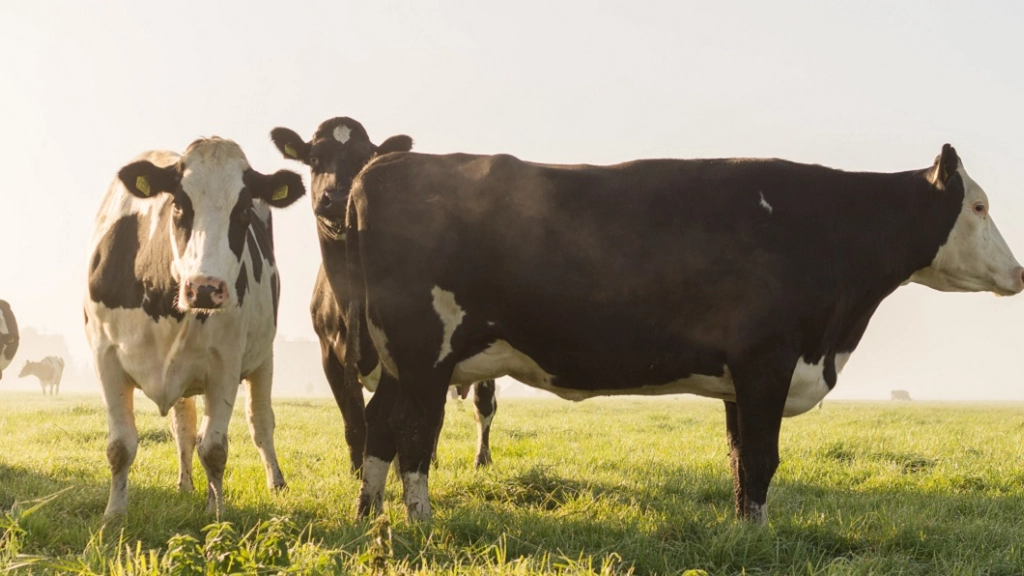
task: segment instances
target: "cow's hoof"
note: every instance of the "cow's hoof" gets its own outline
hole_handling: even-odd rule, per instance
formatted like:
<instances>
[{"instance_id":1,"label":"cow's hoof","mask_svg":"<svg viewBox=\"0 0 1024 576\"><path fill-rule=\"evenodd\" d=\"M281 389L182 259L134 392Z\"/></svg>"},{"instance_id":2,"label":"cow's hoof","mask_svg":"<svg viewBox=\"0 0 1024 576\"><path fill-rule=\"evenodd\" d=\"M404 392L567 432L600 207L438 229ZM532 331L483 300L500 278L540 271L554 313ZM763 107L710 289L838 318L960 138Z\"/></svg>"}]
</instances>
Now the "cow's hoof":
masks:
<instances>
[{"instance_id":1,"label":"cow's hoof","mask_svg":"<svg viewBox=\"0 0 1024 576\"><path fill-rule=\"evenodd\" d=\"M480 468L488 466L492 464L492 460L489 453L478 454L475 460L475 467Z\"/></svg>"},{"instance_id":2,"label":"cow's hoof","mask_svg":"<svg viewBox=\"0 0 1024 576\"><path fill-rule=\"evenodd\" d=\"M372 498L361 494L357 503L357 519L364 519L379 516L383 511L383 498L381 497Z\"/></svg>"}]
</instances>

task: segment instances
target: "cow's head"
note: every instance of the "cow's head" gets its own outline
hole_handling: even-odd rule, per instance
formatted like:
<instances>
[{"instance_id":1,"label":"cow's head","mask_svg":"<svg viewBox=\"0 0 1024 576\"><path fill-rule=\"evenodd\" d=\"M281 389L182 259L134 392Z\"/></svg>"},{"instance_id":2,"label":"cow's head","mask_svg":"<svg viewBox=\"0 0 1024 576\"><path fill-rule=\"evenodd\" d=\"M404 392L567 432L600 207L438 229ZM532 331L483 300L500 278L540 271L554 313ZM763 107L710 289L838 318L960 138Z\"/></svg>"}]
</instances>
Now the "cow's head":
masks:
<instances>
[{"instance_id":1,"label":"cow's head","mask_svg":"<svg viewBox=\"0 0 1024 576\"><path fill-rule=\"evenodd\" d=\"M344 218L349 190L353 179L374 156L394 152L410 151L412 147L412 139L406 135L391 136L378 147L370 141L364 128L359 122L347 117L337 117L323 122L318 128L311 141L306 142L295 132L287 128L279 127L271 131L271 139L285 158L302 162L310 167L313 208L318 217L338 221Z\"/></svg>"},{"instance_id":2,"label":"cow's head","mask_svg":"<svg viewBox=\"0 0 1024 576\"><path fill-rule=\"evenodd\" d=\"M930 265L914 273L910 280L943 291L965 291L974 292L989 291L1002 295L1014 295L1024 290L1024 270L1015 258L992 219L988 198L983 189L968 176L961 161L953 147L947 143L926 176L937 194L949 195L952 199L962 198L960 210L944 244L940 248Z\"/></svg>"},{"instance_id":3,"label":"cow's head","mask_svg":"<svg viewBox=\"0 0 1024 576\"><path fill-rule=\"evenodd\" d=\"M253 201L258 200L272 207L280 208L290 205L305 193L301 177L294 172L282 170L268 176L252 170L240 147L232 141L214 137L193 142L176 164L160 167L147 160L133 162L120 170L118 176L129 192L139 198L149 200L170 195L171 209L168 226L170 246L173 257L172 274L179 285L177 304L182 311L224 309L238 304L235 281L241 270L247 232L253 215Z\"/></svg>"},{"instance_id":4,"label":"cow's head","mask_svg":"<svg viewBox=\"0 0 1024 576\"><path fill-rule=\"evenodd\" d=\"M23 378L27 376L32 375L31 373L37 363L32 361L26 361L18 375L19 378Z\"/></svg>"}]
</instances>

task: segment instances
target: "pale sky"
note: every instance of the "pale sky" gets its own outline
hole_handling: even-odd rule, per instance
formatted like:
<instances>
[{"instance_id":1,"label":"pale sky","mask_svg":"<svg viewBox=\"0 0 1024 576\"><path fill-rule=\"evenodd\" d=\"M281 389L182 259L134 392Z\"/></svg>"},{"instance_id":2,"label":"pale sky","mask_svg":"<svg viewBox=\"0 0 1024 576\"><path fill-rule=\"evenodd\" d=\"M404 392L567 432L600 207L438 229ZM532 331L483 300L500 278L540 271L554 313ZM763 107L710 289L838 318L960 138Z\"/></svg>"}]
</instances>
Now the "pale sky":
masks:
<instances>
[{"instance_id":1,"label":"pale sky","mask_svg":"<svg viewBox=\"0 0 1024 576\"><path fill-rule=\"evenodd\" d=\"M288 126L308 138L320 121L344 114L362 122L376 143L397 132L412 135L420 152L509 153L531 161L609 163L648 157L771 156L853 170L896 171L928 167L946 141L956 146L968 171L990 194L991 213L1019 260L1024 260L1024 3L1012 2L834 2L778 0L771 2L396 2L363 0L356 2L232 2L0 2L0 298L10 301L22 325L65 334L74 353L86 354L81 308L87 260L86 245L101 196L119 168L141 151L160 147L180 151L196 137L218 135L238 141L256 170L294 169L308 179L306 167L282 159L267 137L274 126ZM831 397L883 398L891 388L906 388L918 399L1024 399L1024 298L945 294L910 285L884 301ZM307 305L320 256L309 201L275 214L276 245L283 286L279 336L313 338Z\"/></svg>"}]
</instances>

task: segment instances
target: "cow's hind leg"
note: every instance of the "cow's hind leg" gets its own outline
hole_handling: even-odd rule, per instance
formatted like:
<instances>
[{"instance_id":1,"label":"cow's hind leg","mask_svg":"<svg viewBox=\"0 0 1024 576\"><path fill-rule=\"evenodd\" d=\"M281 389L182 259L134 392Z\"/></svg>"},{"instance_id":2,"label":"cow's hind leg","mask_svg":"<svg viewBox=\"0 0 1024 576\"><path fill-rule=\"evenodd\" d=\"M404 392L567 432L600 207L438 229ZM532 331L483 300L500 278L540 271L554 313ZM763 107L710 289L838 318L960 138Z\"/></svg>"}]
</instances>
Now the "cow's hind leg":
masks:
<instances>
[{"instance_id":1,"label":"cow's hind leg","mask_svg":"<svg viewBox=\"0 0 1024 576\"><path fill-rule=\"evenodd\" d=\"M475 417L478 427L478 434L477 453L474 461L477 468L492 464L492 460L489 445L489 434L492 422L497 409L496 392L496 385L494 379L474 383L474 395Z\"/></svg>"},{"instance_id":2,"label":"cow's hind leg","mask_svg":"<svg viewBox=\"0 0 1024 576\"><path fill-rule=\"evenodd\" d=\"M275 419L272 407L271 395L273 371L273 359L272 354L260 367L246 378L248 389L248 401L246 407L247 416L251 438L258 450L265 468L267 485L270 490L276 490L285 488L286 484L279 466L276 454L273 437L275 425Z\"/></svg>"},{"instance_id":3,"label":"cow's hind leg","mask_svg":"<svg viewBox=\"0 0 1024 576\"><path fill-rule=\"evenodd\" d=\"M102 385L107 412L108 426L108 438L106 453L112 476L108 501L104 514L104 519L123 514L127 511L128 474L137 452L138 435L133 412L134 388L124 373L113 349L111 348L97 356L96 363Z\"/></svg>"},{"instance_id":4,"label":"cow's hind leg","mask_svg":"<svg viewBox=\"0 0 1024 576\"><path fill-rule=\"evenodd\" d=\"M323 369L337 404L341 412L344 425L345 437L350 456L351 470L357 476L361 473L366 442L367 428L365 413L366 408L361 385L358 380L357 369L347 367L338 359L329 343L321 342Z\"/></svg>"},{"instance_id":5,"label":"cow's hind leg","mask_svg":"<svg viewBox=\"0 0 1024 576\"><path fill-rule=\"evenodd\" d=\"M750 357L731 365L736 390L735 421L729 424L730 448L737 452L739 484L736 494L736 506L742 518L757 523L768 523L766 502L769 484L779 465L779 435L784 408L798 353L788 354L777 344L770 353ZM731 410L727 402L727 421L729 423Z\"/></svg>"},{"instance_id":6,"label":"cow's hind leg","mask_svg":"<svg viewBox=\"0 0 1024 576\"><path fill-rule=\"evenodd\" d=\"M404 489L404 501L409 521L430 521L431 515L428 488L428 480L431 457L438 428L442 425L446 392L451 378L451 372L442 370L425 370L419 373L410 369L400 375L399 394L390 418L390 424L394 431L399 460L399 467Z\"/></svg>"},{"instance_id":7,"label":"cow's hind leg","mask_svg":"<svg viewBox=\"0 0 1024 576\"><path fill-rule=\"evenodd\" d=\"M178 488L183 492L190 493L194 490L193 477L193 456L195 452L197 433L197 420L195 404L193 398L182 398L171 408L171 430L177 447L179 463Z\"/></svg>"},{"instance_id":8,"label":"cow's hind leg","mask_svg":"<svg viewBox=\"0 0 1024 576\"><path fill-rule=\"evenodd\" d=\"M388 371L383 371L376 391L366 407L367 436L361 486L357 507L357 517L364 517L379 514L383 509L383 496L388 470L396 454L396 445L394 433L389 423L389 419L398 397L398 382Z\"/></svg>"}]
</instances>

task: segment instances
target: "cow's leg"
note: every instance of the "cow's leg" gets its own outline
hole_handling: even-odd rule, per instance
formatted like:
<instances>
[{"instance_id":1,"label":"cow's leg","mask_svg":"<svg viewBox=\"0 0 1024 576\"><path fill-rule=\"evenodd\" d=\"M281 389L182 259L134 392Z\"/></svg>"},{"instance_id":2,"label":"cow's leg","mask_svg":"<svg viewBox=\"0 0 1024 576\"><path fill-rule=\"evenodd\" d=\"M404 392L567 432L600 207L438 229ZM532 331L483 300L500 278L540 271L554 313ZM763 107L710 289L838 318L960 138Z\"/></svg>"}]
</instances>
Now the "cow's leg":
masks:
<instances>
[{"instance_id":1,"label":"cow's leg","mask_svg":"<svg viewBox=\"0 0 1024 576\"><path fill-rule=\"evenodd\" d=\"M220 515L223 511L223 476L228 454L228 427L238 388L238 381L233 378L210 378L205 395L205 412L199 429L197 451L207 477L207 513Z\"/></svg>"},{"instance_id":2,"label":"cow's leg","mask_svg":"<svg viewBox=\"0 0 1024 576\"><path fill-rule=\"evenodd\" d=\"M496 385L494 379L474 383L474 395L475 417L478 427L478 435L477 452L475 460L475 464L478 468L492 463L489 445L489 434L492 421L497 409L496 392Z\"/></svg>"},{"instance_id":3,"label":"cow's leg","mask_svg":"<svg viewBox=\"0 0 1024 576\"><path fill-rule=\"evenodd\" d=\"M388 470L392 461L396 455L396 443L394 433L389 424L389 419L398 397L398 380L385 370L382 374L377 389L366 407L367 440L360 492L357 507L357 516L361 518L378 514L383 510L383 496Z\"/></svg>"},{"instance_id":4,"label":"cow's leg","mask_svg":"<svg viewBox=\"0 0 1024 576\"><path fill-rule=\"evenodd\" d=\"M725 401L727 436L729 447L730 468L732 473L736 517L744 517L744 513L746 502L744 487L744 475L740 457L741 452L740 443L741 439L739 434L738 413L736 403L731 401Z\"/></svg>"},{"instance_id":5,"label":"cow's leg","mask_svg":"<svg viewBox=\"0 0 1024 576\"><path fill-rule=\"evenodd\" d=\"M367 429L365 413L366 407L356 368L347 368L337 357L329 343L321 342L323 369L343 419L346 442L350 453L351 470L358 478L363 466L363 454L365 449Z\"/></svg>"},{"instance_id":6,"label":"cow's leg","mask_svg":"<svg viewBox=\"0 0 1024 576\"><path fill-rule=\"evenodd\" d=\"M391 426L394 431L399 460L399 467L404 489L404 501L409 521L425 521L431 519L431 509L429 501L428 482L431 455L437 433L444 416L445 397L451 377L450 371L432 369L419 371L408 369L400 374L399 395L390 419Z\"/></svg>"},{"instance_id":7,"label":"cow's leg","mask_svg":"<svg viewBox=\"0 0 1024 576\"><path fill-rule=\"evenodd\" d=\"M742 481L737 496L736 505L744 519L757 523L768 523L766 503L769 484L779 465L779 454L778 443L783 411L796 361L796 354L790 356L777 349L774 353L755 356L731 365L737 396L735 426L729 426L731 436L733 428L738 434L738 443L730 441L736 447ZM727 422L729 418L729 409L727 405Z\"/></svg>"},{"instance_id":8,"label":"cow's leg","mask_svg":"<svg viewBox=\"0 0 1024 576\"><path fill-rule=\"evenodd\" d=\"M273 437L275 425L275 418L273 413L271 397L273 373L273 356L271 355L264 363L246 378L248 389L248 398L246 410L250 433L251 437L259 452L265 468L268 489L275 490L284 488L286 484L279 466L274 445Z\"/></svg>"},{"instance_id":9,"label":"cow's leg","mask_svg":"<svg viewBox=\"0 0 1024 576\"><path fill-rule=\"evenodd\" d=\"M108 429L108 438L106 453L112 475L108 503L104 513L104 519L126 513L128 499L127 492L128 474L137 452L138 436L133 410L134 388L123 371L112 348L97 357L96 362L103 390L104 398L107 409Z\"/></svg>"},{"instance_id":10,"label":"cow's leg","mask_svg":"<svg viewBox=\"0 0 1024 576\"><path fill-rule=\"evenodd\" d=\"M171 430L177 447L179 462L178 489L189 494L194 488L192 471L193 457L195 452L197 432L197 420L195 404L193 398L182 398L171 408Z\"/></svg>"}]
</instances>

